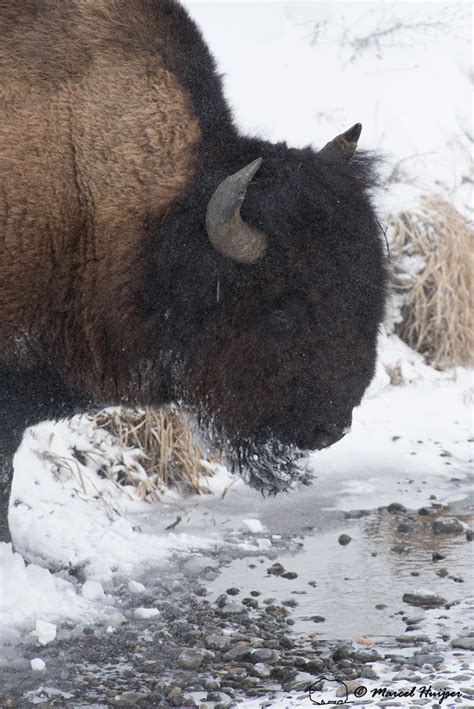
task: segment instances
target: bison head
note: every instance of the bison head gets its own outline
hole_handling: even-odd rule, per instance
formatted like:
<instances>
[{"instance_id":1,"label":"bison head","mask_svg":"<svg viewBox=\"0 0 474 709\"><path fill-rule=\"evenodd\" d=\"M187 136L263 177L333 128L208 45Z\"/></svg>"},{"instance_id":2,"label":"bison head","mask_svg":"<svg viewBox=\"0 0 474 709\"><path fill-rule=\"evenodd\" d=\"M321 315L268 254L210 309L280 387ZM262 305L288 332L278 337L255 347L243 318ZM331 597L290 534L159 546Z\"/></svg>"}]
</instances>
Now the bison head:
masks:
<instances>
[{"instance_id":1,"label":"bison head","mask_svg":"<svg viewBox=\"0 0 474 709\"><path fill-rule=\"evenodd\" d=\"M156 243L154 303L158 303L159 346L167 355L167 374L172 385L172 394L197 412L200 422L213 433L234 467L240 470L256 487L274 492L287 486L298 473L294 462L304 451L324 448L338 441L350 428L353 408L358 405L374 373L377 331L384 312L385 266L380 229L369 196L374 183L372 157L354 152L360 131L360 123L317 152L309 148L300 150L242 138L236 146L228 146L225 158L203 157L200 176L159 228Z\"/></svg>"}]
</instances>

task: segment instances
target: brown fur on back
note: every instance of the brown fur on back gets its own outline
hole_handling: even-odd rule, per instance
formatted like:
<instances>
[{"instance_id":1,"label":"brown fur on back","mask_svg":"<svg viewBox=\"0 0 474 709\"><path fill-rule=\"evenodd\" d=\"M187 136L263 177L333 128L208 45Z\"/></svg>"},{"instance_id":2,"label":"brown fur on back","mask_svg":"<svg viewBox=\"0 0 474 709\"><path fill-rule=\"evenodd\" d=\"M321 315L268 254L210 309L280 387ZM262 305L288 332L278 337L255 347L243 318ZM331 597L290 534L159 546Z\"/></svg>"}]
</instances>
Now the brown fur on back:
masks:
<instances>
[{"instance_id":1,"label":"brown fur on back","mask_svg":"<svg viewBox=\"0 0 474 709\"><path fill-rule=\"evenodd\" d=\"M151 13L148 3L124 0L0 0L0 360L57 365L63 370L67 382L102 394L103 398L126 398L128 385L137 388L137 381L130 381L130 362L148 364L148 352L144 349L151 336L141 304L140 287L150 266L144 221L149 217L160 220L193 178L200 131L189 96L161 59L157 46L166 40L166 17L160 22L159 2Z\"/></svg>"}]
</instances>

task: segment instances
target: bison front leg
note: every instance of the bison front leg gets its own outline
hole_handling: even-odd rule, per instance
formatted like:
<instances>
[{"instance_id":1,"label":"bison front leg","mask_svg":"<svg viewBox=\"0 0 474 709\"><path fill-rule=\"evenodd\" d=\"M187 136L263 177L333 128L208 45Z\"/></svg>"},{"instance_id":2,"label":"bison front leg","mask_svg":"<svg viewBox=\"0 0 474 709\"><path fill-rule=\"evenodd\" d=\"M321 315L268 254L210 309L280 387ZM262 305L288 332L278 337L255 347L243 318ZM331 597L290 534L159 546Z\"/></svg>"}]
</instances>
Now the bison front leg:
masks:
<instances>
[{"instance_id":1,"label":"bison front leg","mask_svg":"<svg viewBox=\"0 0 474 709\"><path fill-rule=\"evenodd\" d=\"M8 519L9 505L11 489L13 477L13 457L21 441L23 431L5 436L5 430L0 437L0 542L11 542L11 536Z\"/></svg>"}]
</instances>

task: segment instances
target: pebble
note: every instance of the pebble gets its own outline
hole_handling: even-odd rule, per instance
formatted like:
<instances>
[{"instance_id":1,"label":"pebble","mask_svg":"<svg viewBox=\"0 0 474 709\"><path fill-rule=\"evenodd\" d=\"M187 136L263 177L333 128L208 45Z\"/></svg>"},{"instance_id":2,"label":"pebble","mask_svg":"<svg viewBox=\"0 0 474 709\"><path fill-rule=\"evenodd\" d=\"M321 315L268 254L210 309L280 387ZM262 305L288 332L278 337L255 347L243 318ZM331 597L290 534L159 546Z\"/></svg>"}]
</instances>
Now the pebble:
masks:
<instances>
[{"instance_id":1,"label":"pebble","mask_svg":"<svg viewBox=\"0 0 474 709\"><path fill-rule=\"evenodd\" d=\"M326 622L326 618L320 615L315 615L310 617L310 620L316 623Z\"/></svg>"},{"instance_id":2,"label":"pebble","mask_svg":"<svg viewBox=\"0 0 474 709\"><path fill-rule=\"evenodd\" d=\"M433 552L432 555L432 560L436 562L442 560L446 558L446 556L438 552Z\"/></svg>"},{"instance_id":3,"label":"pebble","mask_svg":"<svg viewBox=\"0 0 474 709\"><path fill-rule=\"evenodd\" d=\"M429 508L425 507L423 507L418 510L418 515L422 516L426 516L431 514L434 511Z\"/></svg>"},{"instance_id":4,"label":"pebble","mask_svg":"<svg viewBox=\"0 0 474 709\"><path fill-rule=\"evenodd\" d=\"M465 532L465 527L462 522L461 522L455 518L442 518L435 520L432 524L432 530L434 534L461 534Z\"/></svg>"},{"instance_id":5,"label":"pebble","mask_svg":"<svg viewBox=\"0 0 474 709\"><path fill-rule=\"evenodd\" d=\"M454 638L451 642L451 647L456 648L474 651L474 636L461 636Z\"/></svg>"},{"instance_id":6,"label":"pebble","mask_svg":"<svg viewBox=\"0 0 474 709\"><path fill-rule=\"evenodd\" d=\"M474 537L474 531L469 529L469 530L466 531L466 540L470 542L473 541Z\"/></svg>"},{"instance_id":7,"label":"pebble","mask_svg":"<svg viewBox=\"0 0 474 709\"><path fill-rule=\"evenodd\" d=\"M412 527L405 523L400 523L397 527L397 532L402 533L409 533L413 531Z\"/></svg>"},{"instance_id":8,"label":"pebble","mask_svg":"<svg viewBox=\"0 0 474 709\"><path fill-rule=\"evenodd\" d=\"M220 609L220 615L225 616L236 615L245 612L245 606L239 603L228 603Z\"/></svg>"},{"instance_id":9,"label":"pebble","mask_svg":"<svg viewBox=\"0 0 474 709\"><path fill-rule=\"evenodd\" d=\"M429 653L419 653L414 655L409 659L410 663L415 665L421 668L423 665L428 664L434 666L436 666L444 662L444 657L440 655Z\"/></svg>"},{"instance_id":10,"label":"pebble","mask_svg":"<svg viewBox=\"0 0 474 709\"><path fill-rule=\"evenodd\" d=\"M230 641L227 636L222 635L214 634L210 634L205 637L205 644L208 649L213 650L222 650L228 647Z\"/></svg>"},{"instance_id":11,"label":"pebble","mask_svg":"<svg viewBox=\"0 0 474 709\"><path fill-rule=\"evenodd\" d=\"M232 587L228 589L227 588L226 593L231 596L235 596L239 594L241 590L235 587Z\"/></svg>"},{"instance_id":12,"label":"pebble","mask_svg":"<svg viewBox=\"0 0 474 709\"><path fill-rule=\"evenodd\" d=\"M352 541L352 537L350 535L346 534L341 534L338 538L338 543L343 546L347 545Z\"/></svg>"},{"instance_id":13,"label":"pebble","mask_svg":"<svg viewBox=\"0 0 474 709\"><path fill-rule=\"evenodd\" d=\"M222 656L225 661L240 660L244 660L248 655L250 650L250 646L249 642L242 641L238 642L229 650Z\"/></svg>"},{"instance_id":14,"label":"pebble","mask_svg":"<svg viewBox=\"0 0 474 709\"><path fill-rule=\"evenodd\" d=\"M448 602L442 597L427 591L420 591L413 593L405 593L402 598L403 602L413 606L420 607L428 609L433 608L438 608L445 605Z\"/></svg>"},{"instance_id":15,"label":"pebble","mask_svg":"<svg viewBox=\"0 0 474 709\"><path fill-rule=\"evenodd\" d=\"M280 653L273 649L265 648L255 648L250 653L250 661L257 663L276 663L280 658Z\"/></svg>"},{"instance_id":16,"label":"pebble","mask_svg":"<svg viewBox=\"0 0 474 709\"><path fill-rule=\"evenodd\" d=\"M267 569L267 573L268 575L272 575L281 576L285 571L284 567L278 562L277 562Z\"/></svg>"},{"instance_id":17,"label":"pebble","mask_svg":"<svg viewBox=\"0 0 474 709\"><path fill-rule=\"evenodd\" d=\"M397 502L396 502L389 504L387 507L387 511L391 513L405 513L407 512L407 508L402 504Z\"/></svg>"},{"instance_id":18,"label":"pebble","mask_svg":"<svg viewBox=\"0 0 474 709\"><path fill-rule=\"evenodd\" d=\"M272 672L271 666L265 663L261 662L257 662L253 667L253 672L258 678L265 679L270 677Z\"/></svg>"},{"instance_id":19,"label":"pebble","mask_svg":"<svg viewBox=\"0 0 474 709\"><path fill-rule=\"evenodd\" d=\"M286 572L280 575L284 578L292 580L297 578L298 576L299 575L295 572Z\"/></svg>"},{"instance_id":20,"label":"pebble","mask_svg":"<svg viewBox=\"0 0 474 709\"><path fill-rule=\"evenodd\" d=\"M195 669L199 667L203 662L206 656L206 651L202 649L193 649L189 648L182 651L178 656L177 661L179 666L186 669Z\"/></svg>"}]
</instances>

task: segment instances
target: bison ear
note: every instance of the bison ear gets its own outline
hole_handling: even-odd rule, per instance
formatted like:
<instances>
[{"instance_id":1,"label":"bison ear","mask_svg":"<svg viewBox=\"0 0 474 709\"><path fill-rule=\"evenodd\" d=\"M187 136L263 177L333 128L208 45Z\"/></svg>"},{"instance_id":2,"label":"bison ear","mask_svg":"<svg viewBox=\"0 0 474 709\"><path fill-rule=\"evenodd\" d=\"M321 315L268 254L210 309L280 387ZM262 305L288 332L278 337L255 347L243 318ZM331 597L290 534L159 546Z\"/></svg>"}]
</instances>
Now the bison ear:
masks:
<instances>
[{"instance_id":1,"label":"bison ear","mask_svg":"<svg viewBox=\"0 0 474 709\"><path fill-rule=\"evenodd\" d=\"M346 159L351 157L356 150L362 127L362 123L357 123L343 133L337 136L331 141L326 144L319 152L320 155L331 159L341 158Z\"/></svg>"},{"instance_id":2,"label":"bison ear","mask_svg":"<svg viewBox=\"0 0 474 709\"><path fill-rule=\"evenodd\" d=\"M218 186L209 201L206 216L206 226L209 239L214 248L223 255L239 263L246 264L253 264L263 257L267 248L267 239L264 234L248 225L241 217L240 211L249 184L262 162L262 158L258 158L237 172L224 179Z\"/></svg>"}]
</instances>

